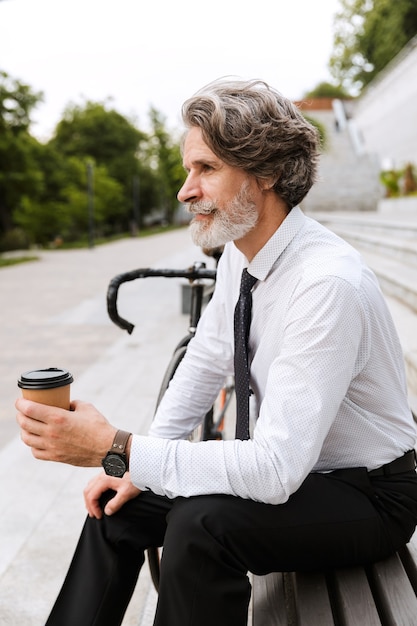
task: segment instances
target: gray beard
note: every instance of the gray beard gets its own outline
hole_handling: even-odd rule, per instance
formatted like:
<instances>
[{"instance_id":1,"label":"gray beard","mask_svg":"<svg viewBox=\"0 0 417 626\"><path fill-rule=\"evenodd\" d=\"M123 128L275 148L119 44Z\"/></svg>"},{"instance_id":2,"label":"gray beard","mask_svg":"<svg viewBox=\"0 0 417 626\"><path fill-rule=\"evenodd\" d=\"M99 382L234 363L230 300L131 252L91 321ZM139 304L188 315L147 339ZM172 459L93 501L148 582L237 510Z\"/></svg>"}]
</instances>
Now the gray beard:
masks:
<instances>
[{"instance_id":1,"label":"gray beard","mask_svg":"<svg viewBox=\"0 0 417 626\"><path fill-rule=\"evenodd\" d=\"M215 202L197 202L190 204L187 208L190 213L212 214L211 220L206 222L193 220L190 225L190 232L193 242L198 246L204 248L213 248L222 246L228 242L238 240L242 238L254 228L258 220L258 213L255 205L249 196L245 182L236 196L222 209L218 209Z\"/></svg>"}]
</instances>

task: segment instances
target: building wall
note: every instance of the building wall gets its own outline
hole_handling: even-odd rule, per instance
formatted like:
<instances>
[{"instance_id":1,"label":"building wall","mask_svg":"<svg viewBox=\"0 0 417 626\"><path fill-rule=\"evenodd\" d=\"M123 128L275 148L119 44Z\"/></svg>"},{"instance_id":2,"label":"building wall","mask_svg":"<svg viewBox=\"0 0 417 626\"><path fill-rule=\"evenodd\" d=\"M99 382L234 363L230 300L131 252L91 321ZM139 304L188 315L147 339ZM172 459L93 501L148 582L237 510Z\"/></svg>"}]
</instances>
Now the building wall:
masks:
<instances>
[{"instance_id":1,"label":"building wall","mask_svg":"<svg viewBox=\"0 0 417 626\"><path fill-rule=\"evenodd\" d=\"M399 168L410 162L417 165L417 37L415 37L387 67L367 88L356 103L353 114L353 120L363 142L363 148L365 152L375 154L379 161L382 169Z\"/></svg>"}]
</instances>

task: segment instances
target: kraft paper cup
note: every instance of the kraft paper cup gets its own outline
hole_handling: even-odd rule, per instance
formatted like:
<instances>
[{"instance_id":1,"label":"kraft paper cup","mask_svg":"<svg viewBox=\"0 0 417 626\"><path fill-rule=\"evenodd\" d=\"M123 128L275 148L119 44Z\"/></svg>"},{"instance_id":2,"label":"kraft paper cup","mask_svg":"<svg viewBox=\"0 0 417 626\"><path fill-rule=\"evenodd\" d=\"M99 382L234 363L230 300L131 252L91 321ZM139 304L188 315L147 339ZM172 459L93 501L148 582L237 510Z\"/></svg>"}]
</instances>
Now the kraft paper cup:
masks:
<instances>
[{"instance_id":1,"label":"kraft paper cup","mask_svg":"<svg viewBox=\"0 0 417 626\"><path fill-rule=\"evenodd\" d=\"M21 388L23 397L36 402L69 410L70 406L70 385L73 381L73 377L67 370L58 368L47 368L45 369L32 370L22 374L17 383L19 388Z\"/></svg>"}]
</instances>

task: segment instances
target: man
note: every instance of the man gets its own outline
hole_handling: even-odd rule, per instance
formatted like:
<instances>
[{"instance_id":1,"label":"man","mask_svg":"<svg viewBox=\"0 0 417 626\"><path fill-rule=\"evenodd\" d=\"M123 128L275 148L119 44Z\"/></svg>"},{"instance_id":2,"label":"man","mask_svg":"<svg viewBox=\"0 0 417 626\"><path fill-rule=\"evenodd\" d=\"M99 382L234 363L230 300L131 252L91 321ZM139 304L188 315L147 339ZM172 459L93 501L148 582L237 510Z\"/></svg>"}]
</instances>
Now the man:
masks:
<instances>
[{"instance_id":1,"label":"man","mask_svg":"<svg viewBox=\"0 0 417 626\"><path fill-rule=\"evenodd\" d=\"M148 437L119 433L90 405L76 401L70 413L19 399L16 404L23 439L37 458L87 466L100 466L103 458L107 473L130 470L121 478L102 473L86 488L85 497L89 515L65 582L47 624L51 626L113 626L120 624L143 561L143 551L150 546L164 546L155 626L245 626L251 589L246 572L261 574L274 571L321 568L371 562L387 556L409 540L417 523L417 484L414 458L415 428L407 400L403 360L397 334L375 278L354 248L302 213L298 206L315 180L318 156L318 134L289 101L260 81L221 81L212 83L185 103L182 114L187 129L182 150L187 178L178 196L194 215L190 230L195 243L203 247L226 246L219 264L215 294L202 317L199 328L159 408ZM245 423L238 440L192 443L185 440L212 403L225 377L234 372L234 312L244 267L255 279L249 340L250 389L236 365L237 400L246 406L252 392L257 419L249 439ZM117 455L119 444L126 457ZM242 347L237 339L236 356Z\"/></svg>"}]
</instances>

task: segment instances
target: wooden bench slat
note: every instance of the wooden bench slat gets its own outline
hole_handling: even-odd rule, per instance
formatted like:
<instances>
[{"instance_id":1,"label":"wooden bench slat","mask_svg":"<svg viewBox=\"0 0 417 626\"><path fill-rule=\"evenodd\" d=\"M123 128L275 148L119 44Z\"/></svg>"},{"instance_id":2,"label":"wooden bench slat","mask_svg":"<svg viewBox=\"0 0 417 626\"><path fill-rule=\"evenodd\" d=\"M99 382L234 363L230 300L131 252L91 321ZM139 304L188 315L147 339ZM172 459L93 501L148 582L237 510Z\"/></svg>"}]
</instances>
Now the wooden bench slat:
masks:
<instances>
[{"instance_id":1,"label":"wooden bench slat","mask_svg":"<svg viewBox=\"0 0 417 626\"><path fill-rule=\"evenodd\" d=\"M286 611L284 585L282 573L272 573L264 576L254 576L252 585L253 587L253 595L256 600L253 605L253 623L257 626L288 626Z\"/></svg>"},{"instance_id":2,"label":"wooden bench slat","mask_svg":"<svg viewBox=\"0 0 417 626\"><path fill-rule=\"evenodd\" d=\"M370 578L373 588L373 592L381 614L381 620L384 626L415 626L417 622L417 598L400 559L398 553L388 558L375 564L370 567Z\"/></svg>"},{"instance_id":3,"label":"wooden bench slat","mask_svg":"<svg viewBox=\"0 0 417 626\"><path fill-rule=\"evenodd\" d=\"M257 626L335 626L324 574L320 573L289 573L272 573L263 577L253 576L253 591L256 601L253 606L253 623Z\"/></svg>"},{"instance_id":4,"label":"wooden bench slat","mask_svg":"<svg viewBox=\"0 0 417 626\"><path fill-rule=\"evenodd\" d=\"M403 564L414 590L414 591L417 596L417 532L415 532L408 545L399 551L399 554Z\"/></svg>"},{"instance_id":5,"label":"wooden bench slat","mask_svg":"<svg viewBox=\"0 0 417 626\"><path fill-rule=\"evenodd\" d=\"M334 626L334 622L332 610L327 588L326 578L324 574L320 572L309 573L303 572L297 572L295 577L296 583L296 599L298 622L298 626Z\"/></svg>"},{"instance_id":6,"label":"wooden bench slat","mask_svg":"<svg viewBox=\"0 0 417 626\"><path fill-rule=\"evenodd\" d=\"M340 612L343 616L343 624L346 626L357 626L361 624L368 626L381 626L381 622L379 616L368 580L365 572L362 567L351 567L353 568L340 569L333 572L333 579L332 584L335 590L335 602Z\"/></svg>"},{"instance_id":7,"label":"wooden bench slat","mask_svg":"<svg viewBox=\"0 0 417 626\"><path fill-rule=\"evenodd\" d=\"M417 626L417 531L407 546L391 557L368 567L343 568L332 572L292 573L273 573L263 577L253 576L253 626L333 626L337 625L350 626Z\"/></svg>"}]
</instances>

